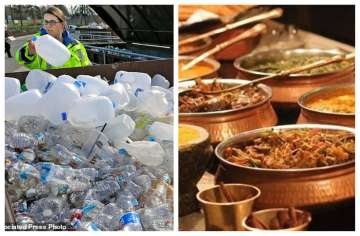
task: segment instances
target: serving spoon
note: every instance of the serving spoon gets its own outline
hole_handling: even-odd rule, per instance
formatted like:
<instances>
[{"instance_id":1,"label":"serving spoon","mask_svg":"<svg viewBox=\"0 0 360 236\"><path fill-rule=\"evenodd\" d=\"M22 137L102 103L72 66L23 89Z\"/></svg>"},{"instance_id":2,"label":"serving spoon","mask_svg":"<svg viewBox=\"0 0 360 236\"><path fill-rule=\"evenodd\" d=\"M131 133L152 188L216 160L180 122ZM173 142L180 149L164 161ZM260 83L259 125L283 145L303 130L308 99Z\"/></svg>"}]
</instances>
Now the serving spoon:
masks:
<instances>
[{"instance_id":1,"label":"serving spoon","mask_svg":"<svg viewBox=\"0 0 360 236\"><path fill-rule=\"evenodd\" d=\"M182 67L181 70L184 71L189 69L206 58L242 40L254 37L266 31L266 25L262 23L259 23L248 30L229 40L224 42L217 45L213 48L200 55L189 62Z\"/></svg>"},{"instance_id":2,"label":"serving spoon","mask_svg":"<svg viewBox=\"0 0 360 236\"><path fill-rule=\"evenodd\" d=\"M179 46L197 41L206 38L225 32L229 30L233 29L252 23L268 19L272 19L277 18L282 16L283 12L284 11L280 8L275 8L273 10L253 16L230 24L228 24L223 27L198 35L182 40L179 42Z\"/></svg>"}]
</instances>

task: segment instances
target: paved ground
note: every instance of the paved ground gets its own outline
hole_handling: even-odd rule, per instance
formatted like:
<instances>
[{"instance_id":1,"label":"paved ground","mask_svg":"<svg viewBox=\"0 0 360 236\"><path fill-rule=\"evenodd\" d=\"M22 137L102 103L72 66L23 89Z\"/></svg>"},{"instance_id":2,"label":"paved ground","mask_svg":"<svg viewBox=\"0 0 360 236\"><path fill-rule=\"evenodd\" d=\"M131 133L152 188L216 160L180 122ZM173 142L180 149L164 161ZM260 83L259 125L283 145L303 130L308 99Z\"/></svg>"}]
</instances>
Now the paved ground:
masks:
<instances>
[{"instance_id":1,"label":"paved ground","mask_svg":"<svg viewBox=\"0 0 360 236\"><path fill-rule=\"evenodd\" d=\"M13 57L12 58L8 58L7 54L5 52L5 73L16 72L22 71L26 71L28 70L27 68L23 66L18 64L15 59L15 54L17 49L21 47L27 40L31 39L31 36L33 35L24 35L26 36L16 37L16 40L12 41L11 44L11 53Z\"/></svg>"}]
</instances>

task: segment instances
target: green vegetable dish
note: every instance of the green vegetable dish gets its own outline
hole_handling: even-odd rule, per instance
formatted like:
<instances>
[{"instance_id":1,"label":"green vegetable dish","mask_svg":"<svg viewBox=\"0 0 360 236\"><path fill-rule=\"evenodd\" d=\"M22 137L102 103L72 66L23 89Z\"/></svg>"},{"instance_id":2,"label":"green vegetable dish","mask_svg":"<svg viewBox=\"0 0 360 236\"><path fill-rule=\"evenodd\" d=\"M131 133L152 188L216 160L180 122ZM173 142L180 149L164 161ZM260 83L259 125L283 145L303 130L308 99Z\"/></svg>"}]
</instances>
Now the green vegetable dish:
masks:
<instances>
[{"instance_id":1,"label":"green vegetable dish","mask_svg":"<svg viewBox=\"0 0 360 236\"><path fill-rule=\"evenodd\" d=\"M312 56L306 55L293 55L289 58L283 59L275 61L270 61L255 65L248 68L249 70L261 72L266 73L276 73L296 67L313 63L320 60L325 59L330 57L326 56L322 56L316 55ZM333 72L341 70L346 68L350 66L354 63L351 59L350 61L345 61L334 63L328 65L302 72L300 74L321 74Z\"/></svg>"}]
</instances>

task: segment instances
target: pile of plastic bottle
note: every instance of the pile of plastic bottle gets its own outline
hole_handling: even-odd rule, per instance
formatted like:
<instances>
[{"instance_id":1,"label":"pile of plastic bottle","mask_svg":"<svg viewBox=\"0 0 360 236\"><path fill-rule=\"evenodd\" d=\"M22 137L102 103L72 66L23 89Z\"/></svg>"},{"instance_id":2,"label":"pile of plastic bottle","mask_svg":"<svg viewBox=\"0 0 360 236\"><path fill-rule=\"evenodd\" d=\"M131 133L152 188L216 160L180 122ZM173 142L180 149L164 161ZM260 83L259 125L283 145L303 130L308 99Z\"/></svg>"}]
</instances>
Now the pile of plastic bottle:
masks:
<instances>
[{"instance_id":1,"label":"pile of plastic bottle","mask_svg":"<svg viewBox=\"0 0 360 236\"><path fill-rule=\"evenodd\" d=\"M6 103L5 140L6 190L10 197L17 224L58 224L65 225L67 230L111 231L116 230L173 230L173 200L171 184L173 173L173 95L168 82L162 75L156 75L152 78L145 73L118 71L112 85L99 77L80 75L75 79L67 75L56 77L44 71L34 70L28 74L25 84L28 90L21 93L19 80L12 78L6 78Z\"/></svg>"}]
</instances>

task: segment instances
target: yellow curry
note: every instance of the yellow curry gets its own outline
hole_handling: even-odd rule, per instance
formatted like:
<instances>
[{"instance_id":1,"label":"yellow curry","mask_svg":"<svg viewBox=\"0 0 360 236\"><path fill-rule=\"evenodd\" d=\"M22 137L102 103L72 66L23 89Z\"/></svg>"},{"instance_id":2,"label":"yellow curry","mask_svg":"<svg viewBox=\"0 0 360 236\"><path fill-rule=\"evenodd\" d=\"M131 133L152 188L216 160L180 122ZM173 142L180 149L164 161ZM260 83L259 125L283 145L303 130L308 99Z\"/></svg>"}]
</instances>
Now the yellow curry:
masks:
<instances>
[{"instance_id":1,"label":"yellow curry","mask_svg":"<svg viewBox=\"0 0 360 236\"><path fill-rule=\"evenodd\" d=\"M179 146L182 146L190 144L194 142L194 140L198 140L200 137L199 131L193 127L184 125L185 126L180 125L179 128L179 138L178 140Z\"/></svg>"},{"instance_id":2,"label":"yellow curry","mask_svg":"<svg viewBox=\"0 0 360 236\"><path fill-rule=\"evenodd\" d=\"M325 112L346 113L355 113L355 95L356 94L352 93L351 94L339 95L326 98L319 99L308 103L307 106L312 109L321 111Z\"/></svg>"},{"instance_id":3,"label":"yellow curry","mask_svg":"<svg viewBox=\"0 0 360 236\"><path fill-rule=\"evenodd\" d=\"M182 71L182 68L185 64L184 60L179 63L179 73L178 75L180 80L188 79L201 77L212 73L214 70L214 69L210 64L203 62L201 62L197 64L188 70Z\"/></svg>"}]
</instances>

